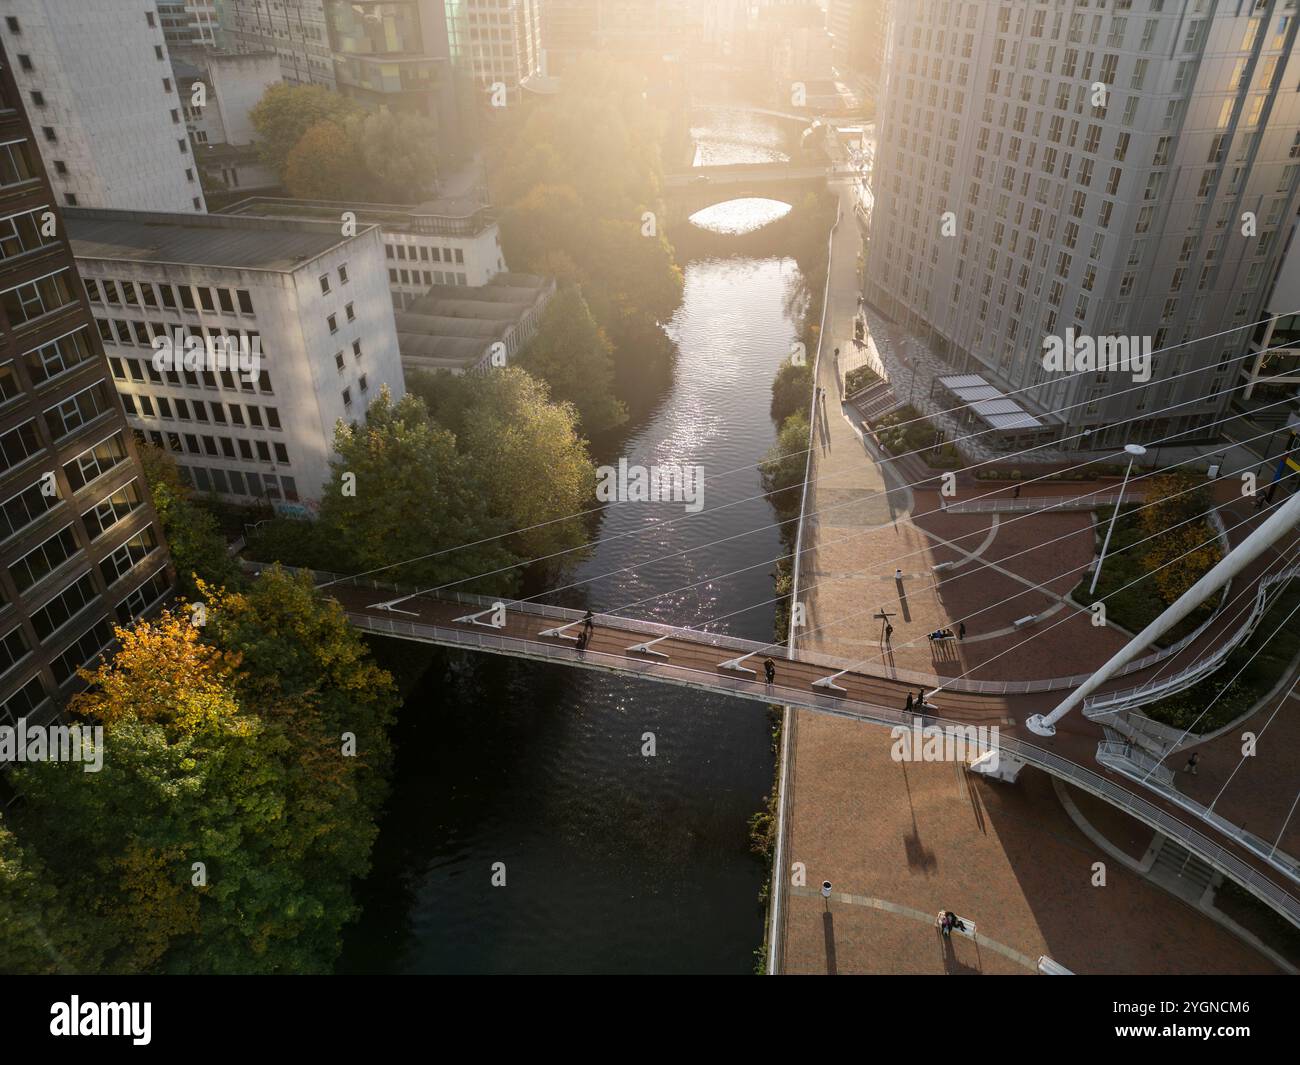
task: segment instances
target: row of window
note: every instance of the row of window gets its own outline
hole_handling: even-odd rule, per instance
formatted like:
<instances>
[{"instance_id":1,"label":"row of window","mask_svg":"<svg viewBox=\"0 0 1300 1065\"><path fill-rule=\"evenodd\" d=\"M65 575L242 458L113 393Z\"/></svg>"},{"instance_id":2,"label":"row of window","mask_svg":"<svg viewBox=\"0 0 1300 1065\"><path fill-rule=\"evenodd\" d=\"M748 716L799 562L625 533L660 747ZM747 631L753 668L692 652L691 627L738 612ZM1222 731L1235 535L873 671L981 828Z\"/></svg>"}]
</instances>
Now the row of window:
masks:
<instances>
[{"instance_id":1,"label":"row of window","mask_svg":"<svg viewBox=\"0 0 1300 1065\"><path fill-rule=\"evenodd\" d=\"M464 250L460 248L432 247L425 245L385 244L386 258L407 261L454 263L460 265L465 264Z\"/></svg>"},{"instance_id":2,"label":"row of window","mask_svg":"<svg viewBox=\"0 0 1300 1065\"><path fill-rule=\"evenodd\" d=\"M121 398L127 413L134 416L211 423L280 431L282 427L277 408L231 403L225 404L200 400L141 395L123 392Z\"/></svg>"},{"instance_id":3,"label":"row of window","mask_svg":"<svg viewBox=\"0 0 1300 1065\"><path fill-rule=\"evenodd\" d=\"M191 467L178 464L178 470L184 483L204 493L214 492L219 494L253 498L265 498L274 501L284 500L294 502L299 500L295 479L291 476L202 467L198 466Z\"/></svg>"},{"instance_id":4,"label":"row of window","mask_svg":"<svg viewBox=\"0 0 1300 1065\"><path fill-rule=\"evenodd\" d=\"M45 410L43 416L50 435L56 441L113 409L112 393L105 381L98 382ZM0 436L0 470L8 470L26 461L41 451L44 446L36 429L35 419L29 419ZM7 379L0 375L0 382Z\"/></svg>"},{"instance_id":5,"label":"row of window","mask_svg":"<svg viewBox=\"0 0 1300 1065\"><path fill-rule=\"evenodd\" d=\"M104 304L115 306L143 307L193 311L201 310L212 313L255 315L250 290L132 281L97 280L87 277L85 284L88 298L92 304Z\"/></svg>"},{"instance_id":6,"label":"row of window","mask_svg":"<svg viewBox=\"0 0 1300 1065\"><path fill-rule=\"evenodd\" d=\"M12 259L31 252L58 245L58 238L51 232L45 232L53 227L43 225L42 214L49 214L49 206L45 206L0 219L0 261Z\"/></svg>"},{"instance_id":7,"label":"row of window","mask_svg":"<svg viewBox=\"0 0 1300 1065\"><path fill-rule=\"evenodd\" d=\"M388 272L390 284L409 284L431 286L435 284L468 286L467 274L436 271L422 271L390 268Z\"/></svg>"},{"instance_id":8,"label":"row of window","mask_svg":"<svg viewBox=\"0 0 1300 1065\"><path fill-rule=\"evenodd\" d=\"M148 381L158 385L169 384L177 388L183 387L236 390L251 394L273 395L274 391L268 371L260 370L256 382L250 381L245 374L229 370L157 370L153 365L152 359L138 360L122 356L109 356L109 363L112 374L118 381L142 384Z\"/></svg>"},{"instance_id":9,"label":"row of window","mask_svg":"<svg viewBox=\"0 0 1300 1065\"><path fill-rule=\"evenodd\" d=\"M289 458L285 446L280 442L250 441L242 437L234 438L223 436L199 435L190 433L164 432L153 430L136 430L137 434L160 448L179 454L187 454L253 462L277 463L288 466Z\"/></svg>"},{"instance_id":10,"label":"row of window","mask_svg":"<svg viewBox=\"0 0 1300 1065\"><path fill-rule=\"evenodd\" d=\"M33 321L63 308L74 302L73 290L70 283L70 270L64 268L49 275L0 292L0 303L8 317L11 327Z\"/></svg>"}]
</instances>

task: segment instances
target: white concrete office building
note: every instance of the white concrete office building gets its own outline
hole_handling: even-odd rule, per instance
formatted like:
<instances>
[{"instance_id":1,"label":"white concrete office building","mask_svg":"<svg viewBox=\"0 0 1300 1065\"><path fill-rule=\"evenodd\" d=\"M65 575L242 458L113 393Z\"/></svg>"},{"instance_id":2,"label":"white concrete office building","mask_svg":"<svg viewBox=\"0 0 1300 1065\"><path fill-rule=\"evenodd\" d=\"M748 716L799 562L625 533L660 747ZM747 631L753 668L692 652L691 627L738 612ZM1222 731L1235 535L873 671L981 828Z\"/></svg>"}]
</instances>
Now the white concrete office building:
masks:
<instances>
[{"instance_id":1,"label":"white concrete office building","mask_svg":"<svg viewBox=\"0 0 1300 1065\"><path fill-rule=\"evenodd\" d=\"M338 224L277 219L75 210L66 212L71 243L129 423L146 438L170 452L186 478L199 490L240 502L267 501L283 514L314 515L327 475L336 421L362 421L368 404L385 384L397 400L404 388L379 227L363 225L354 237L342 237ZM156 368L153 338L175 336L177 330L212 341L221 336L261 350L261 360L255 371Z\"/></svg>"},{"instance_id":2,"label":"white concrete office building","mask_svg":"<svg viewBox=\"0 0 1300 1065\"><path fill-rule=\"evenodd\" d=\"M483 286L506 268L495 211L472 198L444 199L413 206L294 200L271 197L253 197L233 204L222 213L265 217L337 220L350 211L361 225L377 225L382 229L387 273L394 310L405 309L435 286Z\"/></svg>"},{"instance_id":3,"label":"white concrete office building","mask_svg":"<svg viewBox=\"0 0 1300 1065\"><path fill-rule=\"evenodd\" d=\"M0 0L0 31L54 191L62 206L189 212L204 212L205 202L184 121L182 108L160 20L154 5L133 0L97 0L93 3L70 3L65 0Z\"/></svg>"},{"instance_id":4,"label":"white concrete office building","mask_svg":"<svg viewBox=\"0 0 1300 1065\"><path fill-rule=\"evenodd\" d=\"M977 373L1015 397L1049 426L1046 436L1090 435L1067 445L1111 448L1132 439L1203 438L1229 399L1220 393L1238 379L1252 323L1261 316L1295 211L1300 168L1300 58L1296 54L1296 0L1070 0L916 0L896 5L888 88L879 118L873 213L864 292L871 303L928 341L957 371ZM1137 390L1129 373L1065 375L1043 368L1044 340L1071 329L1079 336L1148 338L1157 352L1151 386Z\"/></svg>"}]
</instances>

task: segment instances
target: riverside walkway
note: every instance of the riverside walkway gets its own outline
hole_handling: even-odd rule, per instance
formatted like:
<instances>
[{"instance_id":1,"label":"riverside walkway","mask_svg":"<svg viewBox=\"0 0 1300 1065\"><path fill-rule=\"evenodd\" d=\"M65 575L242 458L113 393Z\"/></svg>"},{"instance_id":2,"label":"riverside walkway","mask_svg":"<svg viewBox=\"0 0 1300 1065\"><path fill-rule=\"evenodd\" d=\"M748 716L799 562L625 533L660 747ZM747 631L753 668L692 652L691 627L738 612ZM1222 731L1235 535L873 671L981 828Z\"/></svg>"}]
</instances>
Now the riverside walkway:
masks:
<instances>
[{"instance_id":1,"label":"riverside walkway","mask_svg":"<svg viewBox=\"0 0 1300 1065\"><path fill-rule=\"evenodd\" d=\"M1037 951L1089 971L1247 971L1262 959L1205 919L1126 870L1111 870L1110 889L1093 888L1087 870L1107 857L1066 817L1043 776L1028 772L1011 788L987 781L957 765L900 763L890 757L888 735L808 712L796 700L787 722L770 971L968 971L969 965L930 947L930 930L898 915L951 908L978 921L980 930L1027 957ZM961 499L1002 497L1006 505L941 506L937 491L909 487L851 407L840 404L842 377L853 364L879 365L870 329L857 345L859 228L840 224L832 244L825 324L817 370L810 459L796 597L808 610L808 627L795 641L799 659L851 661L863 672L885 676L920 673L949 678L933 700L944 719L1000 724L1004 750L1022 743L1097 771L1098 777L1125 797L1100 796L1146 821L1126 800L1137 791L1170 815L1179 807L1095 761L1104 726L1076 713L1050 741L1031 735L1022 726L1033 705L1056 706L1064 692L982 695L955 689L980 679L991 687L1088 674L1128 641L1126 632L1096 625L1067 595L1094 560L1092 515L1063 509L1020 516L1010 488L964 486ZM1232 634L1227 613L1174 655L1125 681L1125 687L1202 654ZM889 905L825 904L787 881L794 863L806 868L808 885L830 879L836 892ZM1296 880L1205 825L1208 834L1290 897ZM1260 787L1291 802L1296 782L1279 768L1240 783L1246 805ZM983 609L965 639L938 647L917 636ZM1154 929L1186 938L1186 949L1164 950ZM870 611L888 612L895 631L887 644ZM1300 831L1292 824L1280 839L1279 848L1296 854ZM852 218L850 192L841 187L841 218ZM1064 779L1059 769L1028 758L1028 764ZM1054 485L1046 494L1078 493L1084 489ZM1029 614L1038 619L1027 629L1013 623ZM1258 581L1272 558L1245 577Z\"/></svg>"}]
</instances>

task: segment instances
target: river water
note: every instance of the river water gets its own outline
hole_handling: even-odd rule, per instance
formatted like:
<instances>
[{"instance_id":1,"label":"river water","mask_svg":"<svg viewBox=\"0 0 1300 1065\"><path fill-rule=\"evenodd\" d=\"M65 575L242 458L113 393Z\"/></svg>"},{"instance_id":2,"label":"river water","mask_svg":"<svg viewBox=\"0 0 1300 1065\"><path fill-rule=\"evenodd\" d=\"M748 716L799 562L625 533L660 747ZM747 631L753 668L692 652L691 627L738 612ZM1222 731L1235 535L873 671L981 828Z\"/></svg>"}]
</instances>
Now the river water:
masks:
<instances>
[{"instance_id":1,"label":"river water","mask_svg":"<svg viewBox=\"0 0 1300 1065\"><path fill-rule=\"evenodd\" d=\"M375 849L373 873L357 892L363 915L348 931L339 971L424 973L533 972L750 972L763 935L763 865L749 850L748 823L773 783L771 724L761 705L559 666L440 650L399 714L395 783ZM754 467L775 438L769 412L771 382L797 331L785 308L798 274L793 259L700 258L685 265L685 298L668 328L680 351L672 385L647 417L594 455L601 464L700 465L704 471L703 512L688 514L681 503L619 503L605 510L597 534L603 541L569 579L583 583L559 601L759 639L772 637L774 561L782 549ZM729 112L693 117L701 156L763 162L778 143L771 131ZM744 228L772 207L742 203L719 211L719 229ZM505 886L492 886L493 863L504 863ZM642 755L645 733L654 733L655 756Z\"/></svg>"}]
</instances>

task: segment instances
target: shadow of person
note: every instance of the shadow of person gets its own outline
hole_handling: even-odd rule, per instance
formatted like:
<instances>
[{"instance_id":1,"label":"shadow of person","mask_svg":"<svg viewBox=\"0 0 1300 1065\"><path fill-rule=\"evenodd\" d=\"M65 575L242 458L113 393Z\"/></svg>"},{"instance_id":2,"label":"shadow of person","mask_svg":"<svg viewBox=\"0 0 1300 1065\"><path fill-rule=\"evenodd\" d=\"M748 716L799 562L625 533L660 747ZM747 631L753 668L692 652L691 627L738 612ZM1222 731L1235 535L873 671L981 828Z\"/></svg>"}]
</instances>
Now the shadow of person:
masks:
<instances>
[{"instance_id":1,"label":"shadow of person","mask_svg":"<svg viewBox=\"0 0 1300 1065\"><path fill-rule=\"evenodd\" d=\"M823 914L823 926L826 957L826 970L828 975L837 975L837 965L834 930L833 914L827 909Z\"/></svg>"},{"instance_id":2,"label":"shadow of person","mask_svg":"<svg viewBox=\"0 0 1300 1065\"><path fill-rule=\"evenodd\" d=\"M958 959L956 953L956 946L953 936L944 936L941 931L936 928L936 933L941 940L942 948L944 971L946 975L980 975L982 971L978 965L967 965Z\"/></svg>"}]
</instances>

